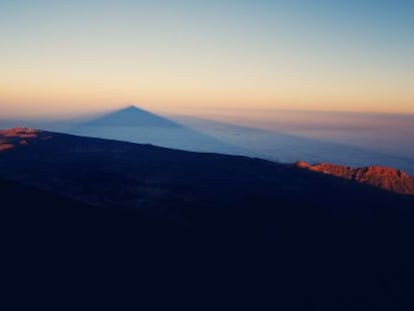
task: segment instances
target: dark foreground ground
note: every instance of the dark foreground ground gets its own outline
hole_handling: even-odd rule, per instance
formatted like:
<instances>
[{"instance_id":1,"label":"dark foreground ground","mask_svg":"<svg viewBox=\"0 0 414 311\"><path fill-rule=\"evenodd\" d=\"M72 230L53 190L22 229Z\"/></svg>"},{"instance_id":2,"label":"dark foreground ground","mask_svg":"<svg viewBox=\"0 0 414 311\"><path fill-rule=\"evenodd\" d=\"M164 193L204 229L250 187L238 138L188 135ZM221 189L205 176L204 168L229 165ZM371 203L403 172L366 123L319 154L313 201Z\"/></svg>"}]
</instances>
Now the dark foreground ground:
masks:
<instances>
[{"instance_id":1,"label":"dark foreground ground","mask_svg":"<svg viewBox=\"0 0 414 311\"><path fill-rule=\"evenodd\" d=\"M11 299L14 307L24 304L34 307L40 301L52 304L54 309L97 308L103 305L112 309L124 309L125 305L168 309L174 309L179 305L194 309L359 310L413 310L414 257L412 251L414 232L413 198L396 195L366 186L266 161L237 157L182 152L161 148L56 134L51 138L1 153L0 210L4 241L2 249L5 288L4 297Z\"/></svg>"},{"instance_id":2,"label":"dark foreground ground","mask_svg":"<svg viewBox=\"0 0 414 311\"><path fill-rule=\"evenodd\" d=\"M412 220L397 212L389 213L373 221L366 221L324 212L299 209L227 210L184 210L179 212L201 225L194 228L171 221L154 213L95 208L7 182L1 182L2 212L7 246L3 255L6 259L3 266L11 276L7 281L7 288L17 294L15 303L43 300L50 302L56 299L59 307L74 303L79 295L100 303L122 294L129 298L119 303L150 304L154 306L180 302L192 306L197 309L208 306L212 308L239 308L244 306L249 308L280 307L285 310L411 310L413 290ZM271 221L273 229L270 233L264 229Z\"/></svg>"}]
</instances>

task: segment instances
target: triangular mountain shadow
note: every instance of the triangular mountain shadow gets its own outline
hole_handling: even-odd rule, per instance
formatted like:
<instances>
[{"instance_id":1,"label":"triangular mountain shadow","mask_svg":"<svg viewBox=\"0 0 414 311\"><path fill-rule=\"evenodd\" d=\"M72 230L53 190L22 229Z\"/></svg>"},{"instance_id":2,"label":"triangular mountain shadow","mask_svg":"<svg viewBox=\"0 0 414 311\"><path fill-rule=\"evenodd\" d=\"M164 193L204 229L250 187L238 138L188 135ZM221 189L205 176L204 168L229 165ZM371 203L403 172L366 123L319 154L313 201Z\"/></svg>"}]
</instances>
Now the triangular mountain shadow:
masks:
<instances>
[{"instance_id":1,"label":"triangular mountain shadow","mask_svg":"<svg viewBox=\"0 0 414 311\"><path fill-rule=\"evenodd\" d=\"M103 116L85 123L84 125L89 126L145 126L168 127L182 127L177 123L172 121L145 110L132 105L125 108L107 114Z\"/></svg>"},{"instance_id":2,"label":"triangular mountain shadow","mask_svg":"<svg viewBox=\"0 0 414 311\"><path fill-rule=\"evenodd\" d=\"M129 106L89 121L85 122L65 131L71 134L124 141L143 144L150 144L158 146L189 151L206 152L230 154L246 154L246 150L205 134L186 126L135 106Z\"/></svg>"},{"instance_id":3,"label":"triangular mountain shadow","mask_svg":"<svg viewBox=\"0 0 414 311\"><path fill-rule=\"evenodd\" d=\"M360 167L375 165L394 167L402 169L413 175L414 165L406 160L352 146L292 135L281 132L268 131L196 118L177 118L171 119L163 117L135 106L130 106L82 123L64 132L72 134L101 138L111 139L191 151L220 153L256 157L278 162L293 163L300 159L313 164L324 162Z\"/></svg>"}]
</instances>

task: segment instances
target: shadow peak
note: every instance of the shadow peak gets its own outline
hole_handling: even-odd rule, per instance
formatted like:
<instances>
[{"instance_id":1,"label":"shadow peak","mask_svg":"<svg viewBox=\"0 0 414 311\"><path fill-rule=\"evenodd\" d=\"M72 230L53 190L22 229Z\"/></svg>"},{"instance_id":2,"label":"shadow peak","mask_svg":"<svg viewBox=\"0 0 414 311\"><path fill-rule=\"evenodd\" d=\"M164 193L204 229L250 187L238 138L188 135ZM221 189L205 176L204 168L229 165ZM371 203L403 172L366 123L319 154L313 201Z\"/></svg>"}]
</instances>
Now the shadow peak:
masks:
<instances>
[{"instance_id":1,"label":"shadow peak","mask_svg":"<svg viewBox=\"0 0 414 311\"><path fill-rule=\"evenodd\" d=\"M130 105L123 108L110 112L103 116L93 120L86 125L101 126L146 126L169 127L178 127L179 125L173 121L161 116L154 113L141 108L135 105Z\"/></svg>"}]
</instances>

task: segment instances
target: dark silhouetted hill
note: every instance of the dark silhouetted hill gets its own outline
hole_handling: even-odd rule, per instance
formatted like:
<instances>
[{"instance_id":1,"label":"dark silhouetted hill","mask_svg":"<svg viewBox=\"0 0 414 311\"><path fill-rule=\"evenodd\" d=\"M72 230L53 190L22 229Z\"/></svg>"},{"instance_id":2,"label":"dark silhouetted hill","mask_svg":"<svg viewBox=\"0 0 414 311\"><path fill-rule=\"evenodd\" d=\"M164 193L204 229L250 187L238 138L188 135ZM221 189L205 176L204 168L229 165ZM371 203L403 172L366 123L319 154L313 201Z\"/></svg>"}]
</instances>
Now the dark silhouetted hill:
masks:
<instances>
[{"instance_id":1,"label":"dark silhouetted hill","mask_svg":"<svg viewBox=\"0 0 414 311\"><path fill-rule=\"evenodd\" d=\"M133 291L136 305L148 297L153 307L162 301L171 305L173 299L187 302L197 309L214 306L269 308L288 310L412 310L413 257L411 246L414 235L413 199L349 180L287 165L251 158L204 153L196 153L122 142L38 131L25 146L15 142L26 132L11 135L17 147L0 152L0 188L1 210L8 247L3 249L3 259L10 259L6 267L13 274L7 286L28 286L26 293L41 291L41 283L53 284L46 292L49 297L72 292L74 288L85 291L89 298L95 290L102 301L105 290ZM144 290L136 291L136 284L141 284Z\"/></svg>"}]
</instances>

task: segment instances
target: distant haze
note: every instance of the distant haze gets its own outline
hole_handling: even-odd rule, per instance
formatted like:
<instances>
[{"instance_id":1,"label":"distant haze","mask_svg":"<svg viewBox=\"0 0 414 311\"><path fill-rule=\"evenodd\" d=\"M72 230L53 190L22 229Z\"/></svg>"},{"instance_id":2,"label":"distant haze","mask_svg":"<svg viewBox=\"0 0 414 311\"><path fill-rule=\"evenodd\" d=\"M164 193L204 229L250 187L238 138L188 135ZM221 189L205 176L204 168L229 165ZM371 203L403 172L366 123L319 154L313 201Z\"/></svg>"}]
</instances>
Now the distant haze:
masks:
<instances>
[{"instance_id":1,"label":"distant haze","mask_svg":"<svg viewBox=\"0 0 414 311\"><path fill-rule=\"evenodd\" d=\"M226 122L274 132L281 132L292 135L362 147L368 149L382 152L391 155L414 159L414 115L392 114L384 114L344 112L302 111L267 109L250 110L229 110L204 113L205 118L222 122Z\"/></svg>"}]
</instances>

